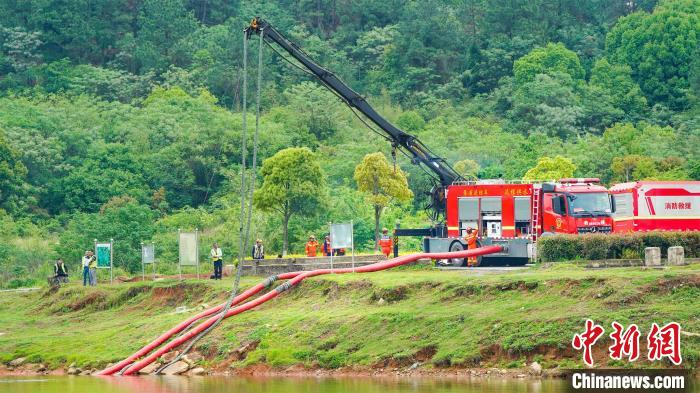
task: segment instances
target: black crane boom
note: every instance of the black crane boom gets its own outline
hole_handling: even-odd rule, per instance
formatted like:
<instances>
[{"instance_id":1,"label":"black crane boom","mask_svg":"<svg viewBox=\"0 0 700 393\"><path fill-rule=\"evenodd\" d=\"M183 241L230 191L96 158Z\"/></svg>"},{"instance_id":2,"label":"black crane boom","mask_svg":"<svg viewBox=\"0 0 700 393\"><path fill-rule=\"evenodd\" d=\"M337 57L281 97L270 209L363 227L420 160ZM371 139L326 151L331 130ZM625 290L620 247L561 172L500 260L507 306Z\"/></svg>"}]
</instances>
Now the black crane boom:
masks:
<instances>
[{"instance_id":1,"label":"black crane boom","mask_svg":"<svg viewBox=\"0 0 700 393\"><path fill-rule=\"evenodd\" d=\"M249 34L263 32L263 38L276 43L314 75L328 88L334 92L349 105L357 110L385 133L387 138L392 141L392 145L402 149L409 154L413 162L423 164L438 177L440 185L440 198L444 197L444 188L461 178L459 174L446 163L444 159L432 153L429 148L414 136L396 127L379 114L364 98L343 82L334 74L316 63L300 48L294 43L285 37L266 21L260 18L254 18L249 27L244 30ZM433 208L440 212L445 209L441 206L435 206L437 201L433 200ZM432 190L434 195L436 190Z\"/></svg>"}]
</instances>

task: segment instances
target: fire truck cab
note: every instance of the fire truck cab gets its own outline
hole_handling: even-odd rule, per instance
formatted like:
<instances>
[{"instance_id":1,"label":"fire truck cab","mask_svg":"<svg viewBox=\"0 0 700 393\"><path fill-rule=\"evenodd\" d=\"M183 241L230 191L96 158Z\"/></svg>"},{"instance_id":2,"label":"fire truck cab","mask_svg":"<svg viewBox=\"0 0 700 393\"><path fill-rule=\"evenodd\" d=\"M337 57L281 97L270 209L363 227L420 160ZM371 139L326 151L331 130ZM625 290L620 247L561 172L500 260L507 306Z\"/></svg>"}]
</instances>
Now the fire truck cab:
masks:
<instances>
[{"instance_id":1,"label":"fire truck cab","mask_svg":"<svg viewBox=\"0 0 700 393\"><path fill-rule=\"evenodd\" d=\"M488 180L455 183L446 189L446 236L427 237L424 241L424 248L429 252L453 251L465 249L464 237L468 228L478 229L480 245L498 244L505 247L504 252L483 257L481 262L515 265L527 263L534 253L533 245L539 236L545 236L557 233L608 233L612 231L612 208L609 194L596 178L562 179L557 182L508 182L501 180ZM461 261L451 261L451 265L461 265Z\"/></svg>"}]
</instances>

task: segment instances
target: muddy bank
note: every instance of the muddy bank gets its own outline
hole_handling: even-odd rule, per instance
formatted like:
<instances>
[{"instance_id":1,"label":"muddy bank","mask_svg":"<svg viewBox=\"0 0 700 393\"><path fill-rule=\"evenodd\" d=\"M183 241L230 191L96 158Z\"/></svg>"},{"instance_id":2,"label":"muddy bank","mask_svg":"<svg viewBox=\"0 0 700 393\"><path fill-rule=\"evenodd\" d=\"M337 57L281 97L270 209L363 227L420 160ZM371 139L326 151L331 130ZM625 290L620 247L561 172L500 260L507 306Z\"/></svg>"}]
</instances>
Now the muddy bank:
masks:
<instances>
[{"instance_id":1,"label":"muddy bank","mask_svg":"<svg viewBox=\"0 0 700 393\"><path fill-rule=\"evenodd\" d=\"M227 376L277 378L281 377L298 378L425 378L452 379L532 379L565 378L567 370L562 368L544 369L536 361L521 368L435 368L428 365L415 363L409 367L397 368L346 367L335 369L316 368L297 365L283 368L260 364L239 368L224 364L219 364L209 369L193 366L187 371L177 374L181 376ZM100 370L94 369L78 369L76 373L74 367L62 367L48 370L44 364L25 364L17 367L13 367L6 365L0 365L0 377L7 376L32 376L51 375L58 376L65 375L90 376ZM700 369L695 369L690 374L696 379L700 379Z\"/></svg>"},{"instance_id":2,"label":"muddy bank","mask_svg":"<svg viewBox=\"0 0 700 393\"><path fill-rule=\"evenodd\" d=\"M258 365L241 368L229 368L223 365L196 375L229 376L265 377L307 377L352 378L391 378L400 377L423 378L506 378L510 379L521 378L564 378L564 369L543 370L531 367L514 369L484 368L459 368L441 369L417 367L379 369L356 367L349 367L337 369L308 368L300 365L282 368L277 368L266 365ZM71 375L69 368L65 367L49 370L41 365L29 364L18 367L0 366L0 377L9 376ZM75 376L88 376L99 370L93 369L79 371ZM183 372L181 376L194 376L188 372Z\"/></svg>"}]
</instances>

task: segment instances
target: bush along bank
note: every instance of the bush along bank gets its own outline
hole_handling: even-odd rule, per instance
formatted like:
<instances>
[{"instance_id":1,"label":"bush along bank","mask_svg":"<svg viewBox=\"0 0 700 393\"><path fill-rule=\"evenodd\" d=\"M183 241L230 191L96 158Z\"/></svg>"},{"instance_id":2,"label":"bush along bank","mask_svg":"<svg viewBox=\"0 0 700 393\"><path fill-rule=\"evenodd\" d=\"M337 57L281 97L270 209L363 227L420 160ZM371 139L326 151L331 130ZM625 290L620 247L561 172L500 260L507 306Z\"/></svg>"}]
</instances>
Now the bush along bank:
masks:
<instances>
[{"instance_id":1,"label":"bush along bank","mask_svg":"<svg viewBox=\"0 0 700 393\"><path fill-rule=\"evenodd\" d=\"M659 247L662 253L662 257L666 257L668 247L675 246L683 246L686 258L700 258L700 232L645 232L643 233L617 234L558 235L540 238L538 242L538 253L541 261L546 262L567 261L580 259L585 260L618 259L639 259L644 257L644 247Z\"/></svg>"}]
</instances>

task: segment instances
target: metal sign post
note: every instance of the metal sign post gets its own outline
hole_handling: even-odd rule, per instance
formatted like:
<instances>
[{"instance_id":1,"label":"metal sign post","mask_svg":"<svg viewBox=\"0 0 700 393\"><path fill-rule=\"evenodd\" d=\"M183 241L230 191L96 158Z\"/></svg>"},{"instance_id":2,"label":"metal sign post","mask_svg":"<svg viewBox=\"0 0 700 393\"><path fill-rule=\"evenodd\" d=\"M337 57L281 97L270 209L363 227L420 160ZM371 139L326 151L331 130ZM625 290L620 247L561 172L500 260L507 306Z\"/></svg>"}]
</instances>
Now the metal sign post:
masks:
<instances>
[{"instance_id":1,"label":"metal sign post","mask_svg":"<svg viewBox=\"0 0 700 393\"><path fill-rule=\"evenodd\" d=\"M352 268L353 274L355 271L355 261L354 242L354 224L352 219L350 223L351 233L351 239L352 259L351 258L352 264Z\"/></svg>"},{"instance_id":2,"label":"metal sign post","mask_svg":"<svg viewBox=\"0 0 700 393\"><path fill-rule=\"evenodd\" d=\"M113 245L114 241L111 237L110 242L110 284L113 283Z\"/></svg>"},{"instance_id":3,"label":"metal sign post","mask_svg":"<svg viewBox=\"0 0 700 393\"><path fill-rule=\"evenodd\" d=\"M330 245L329 244L330 252L330 263L331 271L333 271L333 260L334 252L333 247L332 222L329 222L328 225L329 225L329 229ZM325 238L324 240L324 245L325 243Z\"/></svg>"},{"instance_id":4,"label":"metal sign post","mask_svg":"<svg viewBox=\"0 0 700 393\"><path fill-rule=\"evenodd\" d=\"M179 250L178 265L179 279L182 280L181 262L182 258L182 248L180 244L181 244L181 231L178 227L178 246Z\"/></svg>"},{"instance_id":5,"label":"metal sign post","mask_svg":"<svg viewBox=\"0 0 700 393\"><path fill-rule=\"evenodd\" d=\"M156 272L155 255L155 246L154 242L152 242L153 258L153 265L152 263L153 269L153 279L155 282L156 276Z\"/></svg>"},{"instance_id":6,"label":"metal sign post","mask_svg":"<svg viewBox=\"0 0 700 393\"><path fill-rule=\"evenodd\" d=\"M145 263L144 252L145 254L144 248L144 244L145 243L141 242L141 247L142 265L142 281L145 281Z\"/></svg>"}]
</instances>

